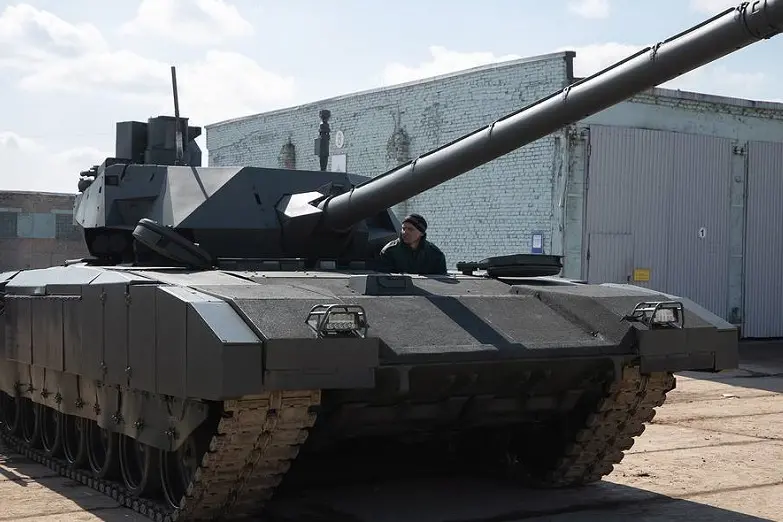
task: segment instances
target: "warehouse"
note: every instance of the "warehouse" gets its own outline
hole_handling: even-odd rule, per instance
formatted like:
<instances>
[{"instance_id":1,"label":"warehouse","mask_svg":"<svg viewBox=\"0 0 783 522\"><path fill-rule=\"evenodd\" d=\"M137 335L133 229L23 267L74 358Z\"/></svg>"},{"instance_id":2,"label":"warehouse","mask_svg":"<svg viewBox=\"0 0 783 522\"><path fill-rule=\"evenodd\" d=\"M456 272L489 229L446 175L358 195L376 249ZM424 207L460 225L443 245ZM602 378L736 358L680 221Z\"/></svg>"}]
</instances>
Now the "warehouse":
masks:
<instances>
[{"instance_id":1,"label":"warehouse","mask_svg":"<svg viewBox=\"0 0 783 522\"><path fill-rule=\"evenodd\" d=\"M655 88L399 204L394 210L400 216L412 211L424 214L430 223L430 238L444 250L450 268L457 262L510 253L545 252L564 256L563 275L595 282L630 282L690 297L718 315L740 326L744 337L783 337L782 298L783 272L773 269L783 256L783 209L777 200L783 192L783 104L756 102ZM328 169L374 176L469 132L573 82L574 52L562 52L490 65L410 83L322 100L314 103L208 125L206 131L210 166L244 165L317 170L319 166L313 147L322 108L331 111L331 155Z\"/></svg>"},{"instance_id":2,"label":"warehouse","mask_svg":"<svg viewBox=\"0 0 783 522\"><path fill-rule=\"evenodd\" d=\"M0 272L23 269L38 268L61 264L68 259L78 259L88 255L81 229L73 223L73 206L76 195L35 192L24 192L0 191Z\"/></svg>"}]
</instances>

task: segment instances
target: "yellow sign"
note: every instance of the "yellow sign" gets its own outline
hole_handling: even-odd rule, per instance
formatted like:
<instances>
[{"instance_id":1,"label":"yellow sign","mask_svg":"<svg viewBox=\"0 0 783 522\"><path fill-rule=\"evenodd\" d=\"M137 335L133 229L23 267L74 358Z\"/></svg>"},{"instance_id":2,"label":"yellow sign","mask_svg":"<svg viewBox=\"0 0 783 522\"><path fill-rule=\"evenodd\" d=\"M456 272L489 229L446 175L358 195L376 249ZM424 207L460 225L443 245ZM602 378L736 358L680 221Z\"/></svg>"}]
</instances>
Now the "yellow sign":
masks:
<instances>
[{"instance_id":1,"label":"yellow sign","mask_svg":"<svg viewBox=\"0 0 783 522\"><path fill-rule=\"evenodd\" d=\"M644 268L635 268L633 274L633 280L639 282L650 282L650 269Z\"/></svg>"}]
</instances>

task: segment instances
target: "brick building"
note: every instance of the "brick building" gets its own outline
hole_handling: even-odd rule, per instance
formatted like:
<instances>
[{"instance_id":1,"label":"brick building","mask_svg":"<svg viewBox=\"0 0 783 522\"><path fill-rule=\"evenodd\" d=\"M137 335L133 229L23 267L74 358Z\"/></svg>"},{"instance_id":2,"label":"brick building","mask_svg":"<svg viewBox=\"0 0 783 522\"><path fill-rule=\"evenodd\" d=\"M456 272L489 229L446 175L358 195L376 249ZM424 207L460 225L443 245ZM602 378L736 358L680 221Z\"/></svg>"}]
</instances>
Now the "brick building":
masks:
<instances>
[{"instance_id":1,"label":"brick building","mask_svg":"<svg viewBox=\"0 0 783 522\"><path fill-rule=\"evenodd\" d=\"M773 196L783 191L783 105L654 88L400 204L394 209L399 216L412 211L423 213L431 224L431 237L445 252L448 264L508 253L531 252L534 240L543 239L543 251L564 256L564 275L599 282L628 282L690 297L718 315L741 326L748 337L783 336L778 289L783 288L783 273L775 268L775 260L783 258L783 209ZM208 125L206 137L210 166L242 165L318 170L312 142L317 135L319 109L330 109L332 134L329 168L373 176L463 135L573 82L573 52L564 52L501 63L381 89L341 96L308 104Z\"/></svg>"},{"instance_id":2,"label":"brick building","mask_svg":"<svg viewBox=\"0 0 783 522\"><path fill-rule=\"evenodd\" d=\"M81 229L73 223L73 208L75 195L32 192L14 192L0 191L0 272L20 269L39 268L60 264L69 259L81 258L88 255Z\"/></svg>"}]
</instances>

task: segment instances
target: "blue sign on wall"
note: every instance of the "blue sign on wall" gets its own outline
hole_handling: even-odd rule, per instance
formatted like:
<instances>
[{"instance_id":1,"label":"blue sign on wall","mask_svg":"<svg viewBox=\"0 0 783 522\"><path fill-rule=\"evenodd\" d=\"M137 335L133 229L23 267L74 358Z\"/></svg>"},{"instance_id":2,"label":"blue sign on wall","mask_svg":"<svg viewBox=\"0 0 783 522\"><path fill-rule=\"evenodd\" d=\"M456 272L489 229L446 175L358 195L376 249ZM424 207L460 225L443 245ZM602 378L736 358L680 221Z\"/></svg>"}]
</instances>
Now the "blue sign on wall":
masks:
<instances>
[{"instance_id":1,"label":"blue sign on wall","mask_svg":"<svg viewBox=\"0 0 783 522\"><path fill-rule=\"evenodd\" d=\"M531 240L531 254L543 254L544 252L543 237L543 233L537 232L533 232Z\"/></svg>"}]
</instances>

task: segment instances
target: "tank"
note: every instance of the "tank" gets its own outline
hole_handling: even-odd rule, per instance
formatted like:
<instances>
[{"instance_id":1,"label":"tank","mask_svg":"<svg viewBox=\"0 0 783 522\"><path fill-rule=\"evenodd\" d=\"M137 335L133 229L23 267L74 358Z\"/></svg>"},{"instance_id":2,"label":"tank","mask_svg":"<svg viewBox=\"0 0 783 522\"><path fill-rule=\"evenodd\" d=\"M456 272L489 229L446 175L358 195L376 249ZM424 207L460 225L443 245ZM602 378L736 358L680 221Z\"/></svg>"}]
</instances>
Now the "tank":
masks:
<instances>
[{"instance_id":1,"label":"tank","mask_svg":"<svg viewBox=\"0 0 783 522\"><path fill-rule=\"evenodd\" d=\"M179 115L175 86L175 116L117 123L116 156L81 175L73 219L82 227L91 257L59 266L3 272L0 365L2 438L19 452L114 499L153 520L200 520L262 512L276 496L306 485L407 472L411 459L440 469L496 474L527 487L572 487L596 482L612 471L675 386L676 371L734 369L738 363L737 328L686 298L628 285L590 284L561 277L559 256L519 254L461 262L446 276L384 273L377 265L379 248L398 235L400 223L390 207L612 105L782 30L783 0L746 2L457 140L376 177L321 171L201 166L201 154L194 140L201 131ZM324 111L315 150L328 152L329 114Z\"/></svg>"}]
</instances>

